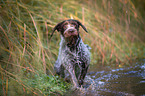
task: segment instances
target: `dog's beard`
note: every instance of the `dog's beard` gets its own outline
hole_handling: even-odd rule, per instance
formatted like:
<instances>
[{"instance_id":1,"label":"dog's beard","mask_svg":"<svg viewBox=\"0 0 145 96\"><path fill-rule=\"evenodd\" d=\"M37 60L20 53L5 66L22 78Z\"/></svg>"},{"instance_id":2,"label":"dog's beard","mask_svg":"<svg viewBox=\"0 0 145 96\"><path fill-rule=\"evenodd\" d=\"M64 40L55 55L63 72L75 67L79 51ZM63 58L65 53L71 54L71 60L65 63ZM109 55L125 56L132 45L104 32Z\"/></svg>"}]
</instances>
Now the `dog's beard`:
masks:
<instances>
[{"instance_id":1,"label":"dog's beard","mask_svg":"<svg viewBox=\"0 0 145 96\"><path fill-rule=\"evenodd\" d=\"M77 46L78 41L79 37L80 36L71 36L66 38L68 48L69 47L74 48L76 46Z\"/></svg>"}]
</instances>

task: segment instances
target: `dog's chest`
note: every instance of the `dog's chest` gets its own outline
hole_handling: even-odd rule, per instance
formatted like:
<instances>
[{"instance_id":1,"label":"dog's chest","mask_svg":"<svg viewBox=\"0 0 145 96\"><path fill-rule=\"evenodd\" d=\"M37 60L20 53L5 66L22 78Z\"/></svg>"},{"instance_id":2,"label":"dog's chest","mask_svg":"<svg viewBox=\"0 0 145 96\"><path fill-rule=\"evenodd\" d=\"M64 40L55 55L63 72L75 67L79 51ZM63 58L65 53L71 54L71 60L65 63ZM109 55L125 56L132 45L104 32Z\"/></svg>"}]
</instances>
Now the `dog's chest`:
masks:
<instances>
[{"instance_id":1,"label":"dog's chest","mask_svg":"<svg viewBox=\"0 0 145 96\"><path fill-rule=\"evenodd\" d=\"M64 64L68 64L66 65L70 64L83 63L81 62L86 63L90 60L88 60L88 56L89 54L87 50L84 50L86 49L82 47L78 47L73 50L73 51L66 47L65 48L61 53L62 57L62 63Z\"/></svg>"}]
</instances>

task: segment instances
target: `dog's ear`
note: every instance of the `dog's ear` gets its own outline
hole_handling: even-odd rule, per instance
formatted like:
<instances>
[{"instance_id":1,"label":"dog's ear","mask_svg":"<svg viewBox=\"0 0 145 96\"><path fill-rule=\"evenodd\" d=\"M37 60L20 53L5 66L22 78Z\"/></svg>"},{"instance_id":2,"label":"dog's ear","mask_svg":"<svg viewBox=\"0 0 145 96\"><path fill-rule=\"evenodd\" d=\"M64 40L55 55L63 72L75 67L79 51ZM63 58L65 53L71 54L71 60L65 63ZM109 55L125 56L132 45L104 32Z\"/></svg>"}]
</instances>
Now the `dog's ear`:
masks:
<instances>
[{"instance_id":1,"label":"dog's ear","mask_svg":"<svg viewBox=\"0 0 145 96\"><path fill-rule=\"evenodd\" d=\"M78 23L78 25L80 25L88 34L88 32L85 26L81 24L82 23L77 20L74 21Z\"/></svg>"},{"instance_id":2,"label":"dog's ear","mask_svg":"<svg viewBox=\"0 0 145 96\"><path fill-rule=\"evenodd\" d=\"M61 31L61 26L64 22L65 21L58 23L53 29L52 33L50 37L51 38L52 37L54 32L55 32L56 29L58 32Z\"/></svg>"}]
</instances>

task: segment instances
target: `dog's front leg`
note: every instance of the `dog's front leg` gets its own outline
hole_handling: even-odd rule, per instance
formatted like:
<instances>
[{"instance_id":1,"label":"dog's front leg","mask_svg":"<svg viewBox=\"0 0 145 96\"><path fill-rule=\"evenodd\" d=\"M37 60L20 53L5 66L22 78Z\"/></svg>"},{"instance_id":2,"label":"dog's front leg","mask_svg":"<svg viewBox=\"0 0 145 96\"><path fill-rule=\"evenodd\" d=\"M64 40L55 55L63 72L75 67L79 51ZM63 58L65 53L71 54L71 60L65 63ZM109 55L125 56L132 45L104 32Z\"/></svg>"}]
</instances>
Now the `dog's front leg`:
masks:
<instances>
[{"instance_id":1,"label":"dog's front leg","mask_svg":"<svg viewBox=\"0 0 145 96\"><path fill-rule=\"evenodd\" d=\"M68 70L70 74L71 78L75 88L79 87L78 81L75 75L75 72L73 68L69 68Z\"/></svg>"}]
</instances>

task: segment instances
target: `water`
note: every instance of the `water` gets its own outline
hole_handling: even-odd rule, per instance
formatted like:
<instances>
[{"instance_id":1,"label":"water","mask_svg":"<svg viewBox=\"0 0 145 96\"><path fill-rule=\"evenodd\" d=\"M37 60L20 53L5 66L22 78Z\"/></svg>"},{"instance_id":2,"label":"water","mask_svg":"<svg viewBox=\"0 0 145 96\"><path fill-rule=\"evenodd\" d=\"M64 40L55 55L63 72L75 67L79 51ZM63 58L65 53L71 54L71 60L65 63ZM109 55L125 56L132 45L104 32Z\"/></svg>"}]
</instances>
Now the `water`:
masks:
<instances>
[{"instance_id":1,"label":"water","mask_svg":"<svg viewBox=\"0 0 145 96\"><path fill-rule=\"evenodd\" d=\"M102 86L97 89L96 87L96 90L98 90L98 95L113 96L145 96L145 63L143 62L139 62L137 63L133 66L125 68L121 68L113 69L105 71L104 70L96 72L92 71L94 72L91 71L89 74L94 80L97 86L100 85Z\"/></svg>"},{"instance_id":2,"label":"water","mask_svg":"<svg viewBox=\"0 0 145 96\"><path fill-rule=\"evenodd\" d=\"M116 72L116 71L112 73L112 77L115 77L111 79L107 82L106 81L106 85L104 87L110 91L110 94L120 94L121 92L121 94L138 96L136 95L140 96L145 95L145 70L144 68L140 68L140 66L137 66L133 68L123 69L125 70L120 70Z\"/></svg>"},{"instance_id":3,"label":"water","mask_svg":"<svg viewBox=\"0 0 145 96\"><path fill-rule=\"evenodd\" d=\"M132 66L131 67L119 68L113 68L101 67L95 67L94 65L91 67L90 68L87 76L85 80L86 84L85 82L84 86L86 88L82 88L84 89L80 91L76 91L72 93L68 96L81 96L79 95L86 96L145 96L145 60L141 61L143 62L137 62L136 64L132 64Z\"/></svg>"}]
</instances>

